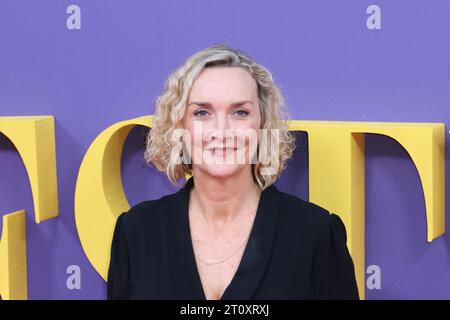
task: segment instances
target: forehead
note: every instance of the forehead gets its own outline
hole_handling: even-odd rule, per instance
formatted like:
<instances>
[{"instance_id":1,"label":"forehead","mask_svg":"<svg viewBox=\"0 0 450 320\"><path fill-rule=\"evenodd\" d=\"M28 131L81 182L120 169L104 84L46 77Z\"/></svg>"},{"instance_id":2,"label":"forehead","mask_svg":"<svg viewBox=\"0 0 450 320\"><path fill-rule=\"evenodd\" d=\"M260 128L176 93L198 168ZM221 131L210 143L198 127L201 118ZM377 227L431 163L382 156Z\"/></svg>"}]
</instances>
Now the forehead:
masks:
<instances>
[{"instance_id":1,"label":"forehead","mask_svg":"<svg viewBox=\"0 0 450 320\"><path fill-rule=\"evenodd\" d=\"M189 100L203 100L208 102L232 100L239 99L247 99L249 100L257 98L257 86L256 82L252 77L249 72L240 67L214 67L204 69L196 80L195 80L189 95Z\"/></svg>"}]
</instances>

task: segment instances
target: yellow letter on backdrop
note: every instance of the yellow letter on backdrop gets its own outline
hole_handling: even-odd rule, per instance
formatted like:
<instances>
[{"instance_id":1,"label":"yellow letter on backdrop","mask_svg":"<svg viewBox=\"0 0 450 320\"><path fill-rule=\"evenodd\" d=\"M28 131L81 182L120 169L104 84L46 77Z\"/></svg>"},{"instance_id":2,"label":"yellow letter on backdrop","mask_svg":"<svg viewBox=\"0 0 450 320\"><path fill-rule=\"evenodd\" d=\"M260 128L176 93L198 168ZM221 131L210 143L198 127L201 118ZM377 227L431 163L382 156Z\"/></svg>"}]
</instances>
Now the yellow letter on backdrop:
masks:
<instances>
[{"instance_id":1,"label":"yellow letter on backdrop","mask_svg":"<svg viewBox=\"0 0 450 320\"><path fill-rule=\"evenodd\" d=\"M27 299L27 269L25 219L25 211L21 210L13 213L4 215L3 220L2 236L0 242L0 294L3 300L23 300Z\"/></svg>"},{"instance_id":2,"label":"yellow letter on backdrop","mask_svg":"<svg viewBox=\"0 0 450 320\"><path fill-rule=\"evenodd\" d=\"M101 133L90 146L82 162L78 176L75 194L75 215L76 225L83 249L88 259L103 279L107 280L107 275L113 231L117 217L123 212L127 211L130 207L123 190L121 175L121 157L123 145L127 136L134 126L139 125L151 127L153 116L145 116L114 124Z\"/></svg>"},{"instance_id":3,"label":"yellow letter on backdrop","mask_svg":"<svg viewBox=\"0 0 450 320\"><path fill-rule=\"evenodd\" d=\"M322 206L341 217L346 226L348 237L348 246L355 264L355 270L359 288L360 297L364 299L364 278L365 274L364 249L365 238L364 233L365 224L364 213L365 197L364 160L364 138L366 133L372 133L384 135L394 139L408 152L418 171L422 185L426 204L427 240L431 241L445 232L445 191L445 130L443 124L433 123L406 123L372 122L318 121L295 121L289 121L290 131L304 131L308 132L309 158L309 187L310 201Z\"/></svg>"},{"instance_id":4,"label":"yellow letter on backdrop","mask_svg":"<svg viewBox=\"0 0 450 320\"><path fill-rule=\"evenodd\" d=\"M56 175L56 162L54 120L52 116L19 116L15 117L0 117L0 133L4 134L14 145L24 163L30 182L34 206L35 219L37 223L58 216L57 180ZM25 214L23 210L3 216L4 223L0 248L0 294L3 299L27 299L26 247L25 226Z\"/></svg>"}]
</instances>

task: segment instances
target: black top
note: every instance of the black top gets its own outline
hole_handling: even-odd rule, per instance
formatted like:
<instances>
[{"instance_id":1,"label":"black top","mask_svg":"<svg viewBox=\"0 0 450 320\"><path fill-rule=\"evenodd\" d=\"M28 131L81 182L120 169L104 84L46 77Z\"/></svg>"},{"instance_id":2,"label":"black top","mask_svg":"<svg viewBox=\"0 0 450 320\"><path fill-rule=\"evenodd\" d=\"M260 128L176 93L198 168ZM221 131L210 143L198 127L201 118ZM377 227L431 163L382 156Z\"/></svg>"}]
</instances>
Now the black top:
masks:
<instances>
[{"instance_id":1,"label":"black top","mask_svg":"<svg viewBox=\"0 0 450 320\"><path fill-rule=\"evenodd\" d=\"M355 277L353 262L346 245L346 232L344 224L338 216L315 204L278 190L274 184L262 191L251 233L239 266L231 282L220 299L359 299ZM189 191L194 183L192 176L178 192L164 196L159 199L140 202L117 219L112 242L107 287L107 299L206 299L197 268L191 239L188 216Z\"/></svg>"}]
</instances>

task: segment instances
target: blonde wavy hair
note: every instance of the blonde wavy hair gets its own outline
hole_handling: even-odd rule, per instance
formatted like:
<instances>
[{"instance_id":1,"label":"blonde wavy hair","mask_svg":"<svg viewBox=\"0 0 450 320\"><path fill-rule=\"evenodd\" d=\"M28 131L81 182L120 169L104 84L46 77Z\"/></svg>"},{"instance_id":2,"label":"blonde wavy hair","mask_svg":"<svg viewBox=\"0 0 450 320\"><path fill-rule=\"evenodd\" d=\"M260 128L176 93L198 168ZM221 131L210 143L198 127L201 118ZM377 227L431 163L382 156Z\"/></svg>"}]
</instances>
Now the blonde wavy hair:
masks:
<instances>
[{"instance_id":1,"label":"blonde wavy hair","mask_svg":"<svg viewBox=\"0 0 450 320\"><path fill-rule=\"evenodd\" d=\"M289 117L280 89L276 85L270 72L242 51L223 44L218 44L204 49L189 57L183 65L170 74L165 84L164 93L156 100L156 109L152 127L147 136L144 158L148 165L154 164L158 170L166 173L168 178L172 184L177 185L179 179L193 174L191 164L176 162L171 155L173 151L183 157L183 142L172 139L172 133L175 129L182 128L182 121L186 111L188 97L193 84L203 69L217 67L240 67L249 72L257 84L261 116L261 129L278 129L278 156L277 167L272 174L262 174L261 169L268 164L263 164L258 161L252 164L252 173L254 180L262 190L274 183L286 166L286 162L292 155L295 145L295 137L288 129L286 121Z\"/></svg>"}]
</instances>

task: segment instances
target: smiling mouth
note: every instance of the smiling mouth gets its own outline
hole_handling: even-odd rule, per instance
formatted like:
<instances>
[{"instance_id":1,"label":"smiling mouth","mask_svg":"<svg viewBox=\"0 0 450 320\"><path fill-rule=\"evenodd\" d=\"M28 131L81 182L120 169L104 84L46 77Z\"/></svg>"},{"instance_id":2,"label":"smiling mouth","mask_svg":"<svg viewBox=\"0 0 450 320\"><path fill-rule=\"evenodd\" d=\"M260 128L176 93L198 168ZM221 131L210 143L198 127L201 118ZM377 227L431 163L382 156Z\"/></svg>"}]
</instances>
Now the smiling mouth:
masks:
<instances>
[{"instance_id":1,"label":"smiling mouth","mask_svg":"<svg viewBox=\"0 0 450 320\"><path fill-rule=\"evenodd\" d=\"M209 150L213 156L225 156L232 153L238 149L236 148L211 148Z\"/></svg>"}]
</instances>

